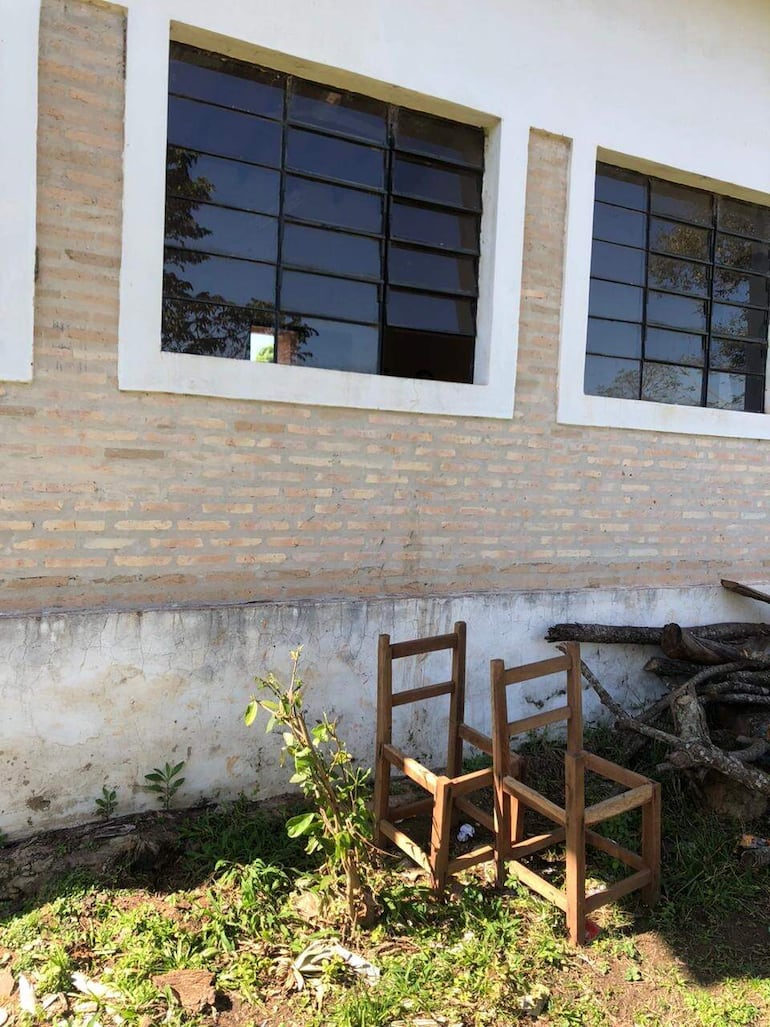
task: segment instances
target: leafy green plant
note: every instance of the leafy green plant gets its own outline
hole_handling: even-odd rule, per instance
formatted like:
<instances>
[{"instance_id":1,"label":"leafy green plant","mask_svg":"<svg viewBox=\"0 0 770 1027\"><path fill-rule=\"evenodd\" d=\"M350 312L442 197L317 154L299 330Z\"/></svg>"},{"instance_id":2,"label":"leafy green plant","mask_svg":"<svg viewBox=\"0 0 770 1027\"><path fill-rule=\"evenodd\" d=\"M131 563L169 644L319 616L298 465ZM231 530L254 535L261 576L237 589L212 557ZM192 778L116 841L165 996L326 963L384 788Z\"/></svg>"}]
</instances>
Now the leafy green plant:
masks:
<instances>
[{"instance_id":1,"label":"leafy green plant","mask_svg":"<svg viewBox=\"0 0 770 1027\"><path fill-rule=\"evenodd\" d=\"M108 819L114 814L117 807L117 788L108 788L105 784L102 788L102 796L95 798L95 803L97 815L104 819Z\"/></svg>"},{"instance_id":2,"label":"leafy green plant","mask_svg":"<svg viewBox=\"0 0 770 1027\"><path fill-rule=\"evenodd\" d=\"M167 761L162 768L155 767L152 772L145 775L145 780L149 782L145 787L147 791L155 793L164 810L168 811L174 796L186 779L178 776L185 765L184 760L172 766Z\"/></svg>"},{"instance_id":3,"label":"leafy green plant","mask_svg":"<svg viewBox=\"0 0 770 1027\"><path fill-rule=\"evenodd\" d=\"M330 720L324 712L321 720L310 728L303 704L302 681L298 674L301 647L291 653L291 676L287 687L271 673L255 680L271 698L252 697L244 716L247 726L253 723L260 708L268 713L267 733L277 726L283 729L283 756L288 755L294 763L294 773L289 781L298 785L315 808L292 817L286 823L287 832L291 838L307 837L307 852L321 851L325 858L324 874L320 881L328 886L337 882L342 868L348 917L351 927L370 920L375 908L370 890L363 882L363 867L368 858L371 841L371 814L367 804L369 771L354 766L352 756L338 735L336 720Z\"/></svg>"}]
</instances>

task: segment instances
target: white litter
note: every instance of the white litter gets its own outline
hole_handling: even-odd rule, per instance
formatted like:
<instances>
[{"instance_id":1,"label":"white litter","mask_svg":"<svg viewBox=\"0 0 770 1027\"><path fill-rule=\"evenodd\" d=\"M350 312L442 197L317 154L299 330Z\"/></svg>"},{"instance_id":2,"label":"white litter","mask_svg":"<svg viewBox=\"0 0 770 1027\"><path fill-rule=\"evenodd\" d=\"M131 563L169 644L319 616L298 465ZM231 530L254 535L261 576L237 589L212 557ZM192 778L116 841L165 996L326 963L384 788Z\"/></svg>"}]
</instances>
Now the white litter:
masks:
<instances>
[{"instance_id":1,"label":"white litter","mask_svg":"<svg viewBox=\"0 0 770 1027\"><path fill-rule=\"evenodd\" d=\"M475 830L473 826L467 823L461 825L457 833L457 842L464 842L469 840L475 836Z\"/></svg>"}]
</instances>

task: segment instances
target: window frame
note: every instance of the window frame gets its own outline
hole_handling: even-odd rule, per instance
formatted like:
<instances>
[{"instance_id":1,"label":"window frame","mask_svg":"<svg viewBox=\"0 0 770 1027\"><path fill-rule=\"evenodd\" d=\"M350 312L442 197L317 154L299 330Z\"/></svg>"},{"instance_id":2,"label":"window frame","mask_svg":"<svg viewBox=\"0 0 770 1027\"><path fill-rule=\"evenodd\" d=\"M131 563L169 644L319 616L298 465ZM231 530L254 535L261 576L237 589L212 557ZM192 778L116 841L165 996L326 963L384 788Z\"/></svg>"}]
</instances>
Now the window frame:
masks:
<instances>
[{"instance_id":1,"label":"window frame","mask_svg":"<svg viewBox=\"0 0 770 1027\"><path fill-rule=\"evenodd\" d=\"M626 153L607 149L585 138L574 140L568 198L568 216L558 391L557 420L563 424L738 438L770 439L770 418L767 414L589 395L583 391L593 227L593 212L597 161L677 183L770 207L770 194ZM765 410L770 412L770 375L765 367Z\"/></svg>"},{"instance_id":2,"label":"window frame","mask_svg":"<svg viewBox=\"0 0 770 1027\"><path fill-rule=\"evenodd\" d=\"M0 381L30 382L33 376L33 352L36 245L38 78L38 50L41 0L33 0L20 4L15 0L0 0L0 109L3 115L2 136L14 144L0 149L0 217L2 221L3 245L0 251Z\"/></svg>"},{"instance_id":3,"label":"window frame","mask_svg":"<svg viewBox=\"0 0 770 1027\"><path fill-rule=\"evenodd\" d=\"M124 173L124 222L120 306L118 381L121 389L331 406L469 416L512 417L514 396L520 271L522 252L528 128L524 123L506 126L494 115L371 80L366 77L260 48L259 43L213 35L211 31L172 21L153 5L130 5L128 12ZM397 104L485 128L487 136L483 190L474 384L413 379L165 352L160 349L169 49L171 39L219 52Z\"/></svg>"}]
</instances>

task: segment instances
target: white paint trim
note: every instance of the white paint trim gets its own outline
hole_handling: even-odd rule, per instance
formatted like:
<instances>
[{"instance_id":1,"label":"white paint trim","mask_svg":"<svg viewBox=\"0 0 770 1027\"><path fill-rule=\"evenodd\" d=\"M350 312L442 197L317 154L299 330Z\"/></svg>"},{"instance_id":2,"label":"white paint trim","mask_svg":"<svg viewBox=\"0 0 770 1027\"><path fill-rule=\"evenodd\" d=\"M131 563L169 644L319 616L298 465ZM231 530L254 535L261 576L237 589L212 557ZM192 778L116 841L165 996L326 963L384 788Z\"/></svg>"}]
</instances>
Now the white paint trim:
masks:
<instances>
[{"instance_id":1,"label":"white paint trim","mask_svg":"<svg viewBox=\"0 0 770 1027\"><path fill-rule=\"evenodd\" d=\"M475 378L474 385L407 379L162 352L160 348L168 49L174 3L154 4L132 3L128 17L124 171L125 184L120 312L118 380L121 389L175 393L441 414L511 418L513 410L522 247L528 125L423 96L337 70L250 47L252 58L287 69L301 69L302 74L321 81L335 81L389 99L483 125L488 132L482 217ZM174 24L173 36L242 54L244 43L211 38L210 32ZM188 16L194 12L203 21L202 7L191 3L184 6Z\"/></svg>"},{"instance_id":2,"label":"white paint trim","mask_svg":"<svg viewBox=\"0 0 770 1027\"><path fill-rule=\"evenodd\" d=\"M0 147L0 319L0 381L31 381L33 372L34 293L35 287L37 118L38 114L38 47L40 12L40 0L0 0L0 136L3 141Z\"/></svg>"},{"instance_id":3,"label":"white paint trim","mask_svg":"<svg viewBox=\"0 0 770 1027\"><path fill-rule=\"evenodd\" d=\"M634 429L736 438L770 439L770 416L766 414L710 409L588 395L583 392L592 238L593 209L596 163L598 159L723 194L732 195L770 206L770 193L748 188L671 168L651 160L631 157L601 148L593 141L582 139L573 144L572 163L569 191L562 338L559 367L558 418L560 423L590 426Z\"/></svg>"}]
</instances>

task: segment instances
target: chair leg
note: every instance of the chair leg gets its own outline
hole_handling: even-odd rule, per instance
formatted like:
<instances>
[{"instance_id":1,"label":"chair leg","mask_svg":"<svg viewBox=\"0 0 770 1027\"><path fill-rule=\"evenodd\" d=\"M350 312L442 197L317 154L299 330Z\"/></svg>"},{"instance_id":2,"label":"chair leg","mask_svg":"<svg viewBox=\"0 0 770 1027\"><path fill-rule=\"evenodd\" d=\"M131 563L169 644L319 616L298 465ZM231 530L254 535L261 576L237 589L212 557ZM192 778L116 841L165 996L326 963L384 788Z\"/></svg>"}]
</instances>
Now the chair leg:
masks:
<instances>
[{"instance_id":1,"label":"chair leg","mask_svg":"<svg viewBox=\"0 0 770 1027\"><path fill-rule=\"evenodd\" d=\"M565 758L566 838L566 904L567 928L570 941L573 945L582 945L585 941L585 870L584 775L583 762L579 756L567 754Z\"/></svg>"},{"instance_id":2,"label":"chair leg","mask_svg":"<svg viewBox=\"0 0 770 1027\"><path fill-rule=\"evenodd\" d=\"M657 903L660 893L661 833L661 789L660 784L656 782L653 788L652 798L642 809L642 855L645 865L651 870L652 876L650 882L642 891L642 897L648 905L653 906Z\"/></svg>"},{"instance_id":3,"label":"chair leg","mask_svg":"<svg viewBox=\"0 0 770 1027\"><path fill-rule=\"evenodd\" d=\"M512 838L512 819L511 798L496 782L494 791L495 843L495 884L497 888L503 888L506 878L506 864L510 857L510 845Z\"/></svg>"},{"instance_id":4,"label":"chair leg","mask_svg":"<svg viewBox=\"0 0 770 1027\"><path fill-rule=\"evenodd\" d=\"M381 849L387 845L387 840L380 827L381 821L388 818L390 799L390 762L378 755L376 762L373 803L374 835L373 839L375 846Z\"/></svg>"},{"instance_id":5,"label":"chair leg","mask_svg":"<svg viewBox=\"0 0 770 1027\"><path fill-rule=\"evenodd\" d=\"M446 886L448 871L450 838L452 803L452 788L449 779L443 775L437 779L434 803L430 856L430 862L433 874L433 887L438 894L442 894Z\"/></svg>"}]
</instances>

